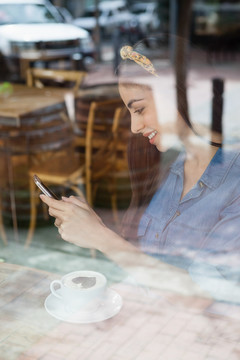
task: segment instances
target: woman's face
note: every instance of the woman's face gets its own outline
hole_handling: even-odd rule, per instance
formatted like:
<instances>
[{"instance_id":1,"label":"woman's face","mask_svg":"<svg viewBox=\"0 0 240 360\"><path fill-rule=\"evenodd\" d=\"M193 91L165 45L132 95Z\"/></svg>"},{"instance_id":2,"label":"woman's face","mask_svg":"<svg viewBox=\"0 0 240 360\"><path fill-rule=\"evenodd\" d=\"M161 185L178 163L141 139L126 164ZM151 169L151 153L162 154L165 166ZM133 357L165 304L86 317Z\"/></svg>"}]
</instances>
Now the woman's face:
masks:
<instances>
[{"instance_id":1,"label":"woman's face","mask_svg":"<svg viewBox=\"0 0 240 360\"><path fill-rule=\"evenodd\" d=\"M164 141L164 137L170 134L170 130L166 125L162 124L158 121L158 116L153 94L152 90L150 88L135 84L131 85L121 84L120 82L119 87L120 95L122 99L129 111L131 115L131 131L135 134L139 133L148 138L150 143L156 146L159 151L165 151L172 145L170 140L170 142Z\"/></svg>"}]
</instances>

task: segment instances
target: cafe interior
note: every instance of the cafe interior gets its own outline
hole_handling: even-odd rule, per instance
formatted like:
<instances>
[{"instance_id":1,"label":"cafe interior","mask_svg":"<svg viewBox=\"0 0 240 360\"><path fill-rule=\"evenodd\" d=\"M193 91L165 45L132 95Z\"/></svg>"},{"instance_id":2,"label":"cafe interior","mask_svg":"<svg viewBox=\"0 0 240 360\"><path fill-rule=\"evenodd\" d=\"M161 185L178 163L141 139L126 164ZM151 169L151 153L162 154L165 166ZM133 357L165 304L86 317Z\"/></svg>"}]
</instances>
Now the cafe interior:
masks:
<instances>
[{"instance_id":1,"label":"cafe interior","mask_svg":"<svg viewBox=\"0 0 240 360\"><path fill-rule=\"evenodd\" d=\"M38 178L59 199L73 195L85 199L107 227L120 234L122 220L131 200L131 188L128 166L128 143L131 136L130 127L130 116L119 94L117 77L112 65L117 61L114 46L108 41L102 45L102 55L88 68L83 67L80 58L63 58L43 59L35 61L31 58L21 57L19 70L20 80L15 81L3 74L0 83L0 326L0 360L210 360L240 360L239 323L240 315L239 304L223 301L217 301L198 288L188 283L183 273L178 277L171 267L164 269L161 280L150 263L146 267L153 273L149 285L140 283L116 262L108 258L100 251L89 248L82 248L62 239L46 206L38 196L45 190L38 187L34 179ZM192 52L189 87L191 114L200 123L204 117L201 127L210 127L217 132L219 141L223 142L229 138L234 150L238 141L239 77L239 53L210 47L206 52L195 47ZM65 306L64 291L55 290L53 283L57 281L60 287L64 287L65 275L78 273L74 287L85 275L94 285L81 285L87 293L88 287L101 288L105 294L95 307L74 311ZM169 117L168 104L175 99L173 93L168 93L167 88L176 75L168 69L172 66L172 42L159 50L154 43L147 51L163 67L161 87L165 95L165 115ZM144 280L145 268L127 264ZM239 266L237 256L231 261ZM90 302L90 294L85 298Z\"/></svg>"},{"instance_id":2,"label":"cafe interior","mask_svg":"<svg viewBox=\"0 0 240 360\"><path fill-rule=\"evenodd\" d=\"M68 70L26 67L25 82L17 83L4 82L2 86L1 101L1 220L0 228L2 241L6 248L12 240L16 241L16 245L24 245L25 251L35 244L35 232L43 230L52 224L46 208L39 199L40 192L33 179L35 173L58 197L74 195L84 197L90 205L105 209L108 220L113 227L118 227L120 223L121 209L128 206L130 192L126 156L127 140L129 135L128 116L119 95L116 80L114 76L109 76L110 82L105 84L99 83L88 85L88 72L71 69ZM51 239L47 239L46 245L51 243Z\"/></svg>"}]
</instances>

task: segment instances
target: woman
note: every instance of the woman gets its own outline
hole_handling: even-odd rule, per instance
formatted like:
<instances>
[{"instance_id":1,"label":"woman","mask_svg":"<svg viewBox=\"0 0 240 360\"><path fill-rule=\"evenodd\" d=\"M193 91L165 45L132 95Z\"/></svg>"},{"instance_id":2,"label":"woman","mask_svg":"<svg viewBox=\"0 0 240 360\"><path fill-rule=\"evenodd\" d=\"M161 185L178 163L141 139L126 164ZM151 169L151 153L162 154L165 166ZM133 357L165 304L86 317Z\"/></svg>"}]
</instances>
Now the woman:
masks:
<instances>
[{"instance_id":1,"label":"woman","mask_svg":"<svg viewBox=\"0 0 240 360\"><path fill-rule=\"evenodd\" d=\"M239 250L240 199L239 172L240 163L239 152L223 151L216 142L208 143L197 135L185 113L177 113L177 121L172 123L167 122L160 116L164 103L159 97L158 83L161 79L150 61L145 56L129 47L125 47L120 51L125 63L129 61L140 69L143 76L132 77L133 66L125 75L122 69L119 84L119 91L123 101L131 114L131 132L136 135L132 140L130 151L129 162L133 193L131 205L123 221L124 229L122 237L107 228L84 200L74 197L63 197L61 202L41 195L41 199L49 206L49 214L56 218L55 224L62 238L67 241L82 247L97 249L128 271L142 284L180 292L184 294L199 294L220 300L240 302L240 291L238 287L239 273L237 269L228 266L228 259ZM183 148L178 146L176 151L172 151L173 144L179 144L180 139ZM139 152L140 162L134 154ZM176 152L180 153L176 160Z\"/></svg>"}]
</instances>

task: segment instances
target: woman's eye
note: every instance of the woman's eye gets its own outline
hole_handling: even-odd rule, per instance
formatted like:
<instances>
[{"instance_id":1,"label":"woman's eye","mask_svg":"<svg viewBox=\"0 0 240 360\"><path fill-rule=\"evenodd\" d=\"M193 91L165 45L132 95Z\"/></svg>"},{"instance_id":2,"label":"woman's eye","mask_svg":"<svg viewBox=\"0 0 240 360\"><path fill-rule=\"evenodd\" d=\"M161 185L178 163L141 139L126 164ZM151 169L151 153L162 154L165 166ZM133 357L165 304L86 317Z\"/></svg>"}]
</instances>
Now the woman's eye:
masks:
<instances>
[{"instance_id":1,"label":"woman's eye","mask_svg":"<svg viewBox=\"0 0 240 360\"><path fill-rule=\"evenodd\" d=\"M144 108L145 107L138 109L134 111L134 113L141 114L143 112Z\"/></svg>"}]
</instances>

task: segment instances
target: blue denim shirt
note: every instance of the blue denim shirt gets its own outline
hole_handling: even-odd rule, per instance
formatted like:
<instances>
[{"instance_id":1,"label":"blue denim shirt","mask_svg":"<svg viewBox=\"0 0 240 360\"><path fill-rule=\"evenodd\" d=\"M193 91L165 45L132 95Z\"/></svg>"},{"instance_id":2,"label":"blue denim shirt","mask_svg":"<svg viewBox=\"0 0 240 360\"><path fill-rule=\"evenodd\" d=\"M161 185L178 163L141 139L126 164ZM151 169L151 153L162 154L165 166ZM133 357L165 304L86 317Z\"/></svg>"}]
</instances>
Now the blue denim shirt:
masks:
<instances>
[{"instance_id":1,"label":"blue denim shirt","mask_svg":"<svg viewBox=\"0 0 240 360\"><path fill-rule=\"evenodd\" d=\"M181 199L183 189L184 169L184 154L180 154L175 163L171 166L169 174L154 196L141 219L138 230L138 237L142 250L159 258L164 261L186 269L194 280L202 287L209 292L218 300L232 300L234 291L234 302L240 302L240 289L239 285L240 273L240 153L236 151L225 151L219 148L215 155L199 180L191 190Z\"/></svg>"}]
</instances>

